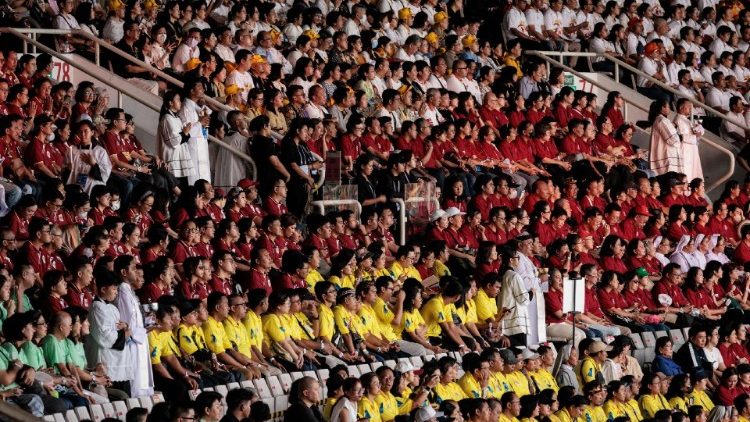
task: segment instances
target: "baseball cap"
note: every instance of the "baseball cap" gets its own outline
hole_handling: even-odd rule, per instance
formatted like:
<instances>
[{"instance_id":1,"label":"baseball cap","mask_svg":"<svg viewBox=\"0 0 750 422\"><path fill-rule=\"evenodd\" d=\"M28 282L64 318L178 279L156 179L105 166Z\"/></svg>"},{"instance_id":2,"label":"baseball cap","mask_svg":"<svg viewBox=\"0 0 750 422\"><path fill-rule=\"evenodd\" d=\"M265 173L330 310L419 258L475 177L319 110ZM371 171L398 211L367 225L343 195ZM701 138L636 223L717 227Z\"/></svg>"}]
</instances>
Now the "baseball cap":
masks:
<instances>
[{"instance_id":1,"label":"baseball cap","mask_svg":"<svg viewBox=\"0 0 750 422\"><path fill-rule=\"evenodd\" d=\"M454 207L450 207L444 212L446 213L445 217L450 218L458 215L462 215L466 214L465 212L461 212L458 208Z\"/></svg>"},{"instance_id":2,"label":"baseball cap","mask_svg":"<svg viewBox=\"0 0 750 422\"><path fill-rule=\"evenodd\" d=\"M415 369L413 365L409 362L403 361L398 363L395 369L398 372L402 374L407 372L414 371Z\"/></svg>"},{"instance_id":3,"label":"baseball cap","mask_svg":"<svg viewBox=\"0 0 750 422\"><path fill-rule=\"evenodd\" d=\"M599 353L603 351L611 351L612 347L605 344L604 342L600 341L596 341L592 343L591 343L586 351L590 354L594 354Z\"/></svg>"},{"instance_id":4,"label":"baseball cap","mask_svg":"<svg viewBox=\"0 0 750 422\"><path fill-rule=\"evenodd\" d=\"M246 190L250 188L258 185L258 182L254 180L247 178L243 178L238 182L238 186L244 190Z\"/></svg>"},{"instance_id":5,"label":"baseball cap","mask_svg":"<svg viewBox=\"0 0 750 422\"><path fill-rule=\"evenodd\" d=\"M508 364L516 364L518 361L514 353L509 349L503 349L501 350L500 351L500 355L505 363Z\"/></svg>"},{"instance_id":6,"label":"baseball cap","mask_svg":"<svg viewBox=\"0 0 750 422\"><path fill-rule=\"evenodd\" d=\"M540 357L541 356L537 353L527 348L522 351L522 358L523 360L527 360L536 359Z\"/></svg>"},{"instance_id":7,"label":"baseball cap","mask_svg":"<svg viewBox=\"0 0 750 422\"><path fill-rule=\"evenodd\" d=\"M433 222L439 219L447 216L447 212L441 209L439 209L432 213L432 215L430 217L430 222Z\"/></svg>"}]
</instances>

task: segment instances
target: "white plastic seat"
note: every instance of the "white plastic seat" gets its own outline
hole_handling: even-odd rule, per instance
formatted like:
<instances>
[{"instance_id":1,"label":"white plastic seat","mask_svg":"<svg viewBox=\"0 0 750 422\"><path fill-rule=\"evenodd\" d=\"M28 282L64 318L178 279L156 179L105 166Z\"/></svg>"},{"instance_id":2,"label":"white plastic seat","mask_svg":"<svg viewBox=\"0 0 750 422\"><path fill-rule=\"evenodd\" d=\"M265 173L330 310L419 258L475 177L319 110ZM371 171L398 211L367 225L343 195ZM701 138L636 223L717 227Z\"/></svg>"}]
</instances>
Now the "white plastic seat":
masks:
<instances>
[{"instance_id":1,"label":"white plastic seat","mask_svg":"<svg viewBox=\"0 0 750 422\"><path fill-rule=\"evenodd\" d=\"M274 413L278 414L282 414L287 410L288 406L288 395L283 395L285 396L281 396L275 397L275 409Z\"/></svg>"},{"instance_id":2,"label":"white plastic seat","mask_svg":"<svg viewBox=\"0 0 750 422\"><path fill-rule=\"evenodd\" d=\"M306 371L302 372L302 374L303 378L305 376L313 378L317 378L317 376L315 372L313 371ZM294 377L294 374L291 376L296 380Z\"/></svg>"},{"instance_id":3,"label":"white plastic seat","mask_svg":"<svg viewBox=\"0 0 750 422\"><path fill-rule=\"evenodd\" d=\"M268 398L272 398L273 396L270 389L266 379L262 378L254 380L255 388L260 398L264 399ZM250 383L250 381L245 381L241 383L242 387L246 387L246 383Z\"/></svg>"},{"instance_id":4,"label":"white plastic seat","mask_svg":"<svg viewBox=\"0 0 750 422\"><path fill-rule=\"evenodd\" d=\"M79 420L84 420L91 419L91 417L88 408L86 407L81 406L74 409ZM114 402L117 403L125 403L121 401L119 402Z\"/></svg>"},{"instance_id":5,"label":"white plastic seat","mask_svg":"<svg viewBox=\"0 0 750 422\"><path fill-rule=\"evenodd\" d=\"M268 385L273 397L284 395L285 391L278 377L273 376L267 378ZM284 374L287 375L289 374Z\"/></svg>"},{"instance_id":6,"label":"white plastic seat","mask_svg":"<svg viewBox=\"0 0 750 422\"><path fill-rule=\"evenodd\" d=\"M684 335L681 330L677 329L673 329L671 330L670 330L669 334L672 340L675 344L683 344L687 341L685 336Z\"/></svg>"},{"instance_id":7,"label":"white plastic seat","mask_svg":"<svg viewBox=\"0 0 750 422\"><path fill-rule=\"evenodd\" d=\"M63 413L56 413L52 416L54 416L54 421L57 422L67 422Z\"/></svg>"},{"instance_id":8,"label":"white plastic seat","mask_svg":"<svg viewBox=\"0 0 750 422\"><path fill-rule=\"evenodd\" d=\"M151 398L149 397L141 397L140 400L141 406L146 409L149 413L153 407L153 403Z\"/></svg>"},{"instance_id":9,"label":"white plastic seat","mask_svg":"<svg viewBox=\"0 0 750 422\"><path fill-rule=\"evenodd\" d=\"M103 402L102 407L105 417L109 418L113 418L116 417L116 413L114 407L112 403L104 403Z\"/></svg>"},{"instance_id":10,"label":"white plastic seat","mask_svg":"<svg viewBox=\"0 0 750 422\"><path fill-rule=\"evenodd\" d=\"M45 422L55 422L55 416L53 415L45 415L43 419L44 419Z\"/></svg>"},{"instance_id":11,"label":"white plastic seat","mask_svg":"<svg viewBox=\"0 0 750 422\"><path fill-rule=\"evenodd\" d=\"M315 373L317 373L317 377L321 384L325 386L326 381L329 377L330 373L329 369L320 369Z\"/></svg>"},{"instance_id":12,"label":"white plastic seat","mask_svg":"<svg viewBox=\"0 0 750 422\"><path fill-rule=\"evenodd\" d=\"M193 390L191 390L188 392L189 396L190 399L194 401L201 392L201 390L197 389Z\"/></svg>"},{"instance_id":13,"label":"white plastic seat","mask_svg":"<svg viewBox=\"0 0 750 422\"><path fill-rule=\"evenodd\" d=\"M394 360L388 360L386 361L385 362L385 366L387 366L393 370L396 368L397 364L398 363Z\"/></svg>"},{"instance_id":14,"label":"white plastic seat","mask_svg":"<svg viewBox=\"0 0 750 422\"><path fill-rule=\"evenodd\" d=\"M103 409L101 405L97 405L95 404L90 406L91 417L92 417L93 422L99 422L105 418L104 410Z\"/></svg>"},{"instance_id":15,"label":"white plastic seat","mask_svg":"<svg viewBox=\"0 0 750 422\"><path fill-rule=\"evenodd\" d=\"M116 415L117 418L124 421L126 417L128 410L124 401L114 401L116 402L112 402Z\"/></svg>"},{"instance_id":16,"label":"white plastic seat","mask_svg":"<svg viewBox=\"0 0 750 422\"><path fill-rule=\"evenodd\" d=\"M653 332L643 332L642 331L641 336L643 340L643 343L646 348L654 348L656 344L656 337L655 337Z\"/></svg>"},{"instance_id":17,"label":"white plastic seat","mask_svg":"<svg viewBox=\"0 0 750 422\"><path fill-rule=\"evenodd\" d=\"M202 390L205 391L210 391L214 392L215 391L215 387L206 387Z\"/></svg>"},{"instance_id":18,"label":"white plastic seat","mask_svg":"<svg viewBox=\"0 0 750 422\"><path fill-rule=\"evenodd\" d=\"M359 370L357 366L356 366L353 365L348 367L348 371L350 376L352 377L359 378L361 375Z\"/></svg>"},{"instance_id":19,"label":"white plastic seat","mask_svg":"<svg viewBox=\"0 0 750 422\"><path fill-rule=\"evenodd\" d=\"M662 337L669 337L669 332L667 331L658 331L654 333L657 340L658 339Z\"/></svg>"},{"instance_id":20,"label":"white plastic seat","mask_svg":"<svg viewBox=\"0 0 750 422\"><path fill-rule=\"evenodd\" d=\"M230 391L234 389L240 388L240 384L238 383L232 382L234 383L228 383L227 386L228 390L230 390Z\"/></svg>"},{"instance_id":21,"label":"white plastic seat","mask_svg":"<svg viewBox=\"0 0 750 422\"><path fill-rule=\"evenodd\" d=\"M642 338L639 334L635 333L630 333L630 337L634 345L634 349L638 350L640 349L644 349L645 347Z\"/></svg>"},{"instance_id":22,"label":"white plastic seat","mask_svg":"<svg viewBox=\"0 0 750 422\"><path fill-rule=\"evenodd\" d=\"M374 361L376 362L372 362L370 365L373 371L374 371L383 366L383 363L379 361Z\"/></svg>"},{"instance_id":23,"label":"white plastic seat","mask_svg":"<svg viewBox=\"0 0 750 422\"><path fill-rule=\"evenodd\" d=\"M218 385L215 387L215 391L220 394L225 398L228 392L228 389L226 385Z\"/></svg>"},{"instance_id":24,"label":"white plastic seat","mask_svg":"<svg viewBox=\"0 0 750 422\"><path fill-rule=\"evenodd\" d=\"M411 356L411 361L415 368L418 369L422 367L423 365L423 361L421 357L417 356L413 356L412 358Z\"/></svg>"},{"instance_id":25,"label":"white plastic seat","mask_svg":"<svg viewBox=\"0 0 750 422\"><path fill-rule=\"evenodd\" d=\"M250 380L245 380L240 383L240 387L243 388L250 388L254 390L256 390L256 388L252 381Z\"/></svg>"},{"instance_id":26,"label":"white plastic seat","mask_svg":"<svg viewBox=\"0 0 750 422\"><path fill-rule=\"evenodd\" d=\"M412 365L411 360L408 358L399 358L398 361L398 363L402 363Z\"/></svg>"},{"instance_id":27,"label":"white plastic seat","mask_svg":"<svg viewBox=\"0 0 750 422\"><path fill-rule=\"evenodd\" d=\"M127 407L129 410L135 408L141 407L140 401L136 398L130 398L126 400L127 406ZM197 392L200 393L200 391Z\"/></svg>"},{"instance_id":28,"label":"white plastic seat","mask_svg":"<svg viewBox=\"0 0 750 422\"><path fill-rule=\"evenodd\" d=\"M288 393L291 387L291 385L293 381L292 375L288 373L283 373L278 376L278 378L279 382L284 393Z\"/></svg>"},{"instance_id":29,"label":"white plastic seat","mask_svg":"<svg viewBox=\"0 0 750 422\"><path fill-rule=\"evenodd\" d=\"M152 396L152 400L154 404L160 403L165 401L165 399L162 393L161 392L157 392Z\"/></svg>"},{"instance_id":30,"label":"white plastic seat","mask_svg":"<svg viewBox=\"0 0 750 422\"><path fill-rule=\"evenodd\" d=\"M369 364L360 364L356 366L361 376L362 375L372 372L372 369Z\"/></svg>"},{"instance_id":31,"label":"white plastic seat","mask_svg":"<svg viewBox=\"0 0 750 422\"><path fill-rule=\"evenodd\" d=\"M266 403L269 407L271 411L272 415L276 412L275 402L275 398L271 397L272 398L263 398L262 401Z\"/></svg>"},{"instance_id":32,"label":"white plastic seat","mask_svg":"<svg viewBox=\"0 0 750 422\"><path fill-rule=\"evenodd\" d=\"M65 415L65 420L68 422L78 422L78 418L74 410L72 409L70 410L68 410Z\"/></svg>"},{"instance_id":33,"label":"white plastic seat","mask_svg":"<svg viewBox=\"0 0 750 422\"><path fill-rule=\"evenodd\" d=\"M442 358L443 357L448 356L448 354L446 353L440 353L435 355L435 359L439 359L438 360Z\"/></svg>"}]
</instances>

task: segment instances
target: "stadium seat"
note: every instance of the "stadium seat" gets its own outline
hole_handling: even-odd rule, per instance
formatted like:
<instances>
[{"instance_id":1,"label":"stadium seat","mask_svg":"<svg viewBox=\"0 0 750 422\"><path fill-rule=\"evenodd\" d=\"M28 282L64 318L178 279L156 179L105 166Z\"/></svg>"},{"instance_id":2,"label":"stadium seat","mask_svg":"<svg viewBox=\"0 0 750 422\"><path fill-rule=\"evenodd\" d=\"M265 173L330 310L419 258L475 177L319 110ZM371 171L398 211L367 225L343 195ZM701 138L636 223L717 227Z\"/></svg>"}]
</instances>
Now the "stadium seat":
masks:
<instances>
[{"instance_id":1,"label":"stadium seat","mask_svg":"<svg viewBox=\"0 0 750 422\"><path fill-rule=\"evenodd\" d=\"M643 343L646 348L651 348L652 350L655 346L656 342L656 337L655 337L653 332L648 332L646 331L641 333L641 336L643 340Z\"/></svg>"},{"instance_id":2,"label":"stadium seat","mask_svg":"<svg viewBox=\"0 0 750 422\"><path fill-rule=\"evenodd\" d=\"M326 381L329 377L330 373L329 369L320 369L316 371L316 372L318 380L324 385L325 385Z\"/></svg>"},{"instance_id":3,"label":"stadium seat","mask_svg":"<svg viewBox=\"0 0 750 422\"><path fill-rule=\"evenodd\" d=\"M225 398L228 392L228 389L226 385L218 385L215 387L215 391L220 394Z\"/></svg>"},{"instance_id":4,"label":"stadium seat","mask_svg":"<svg viewBox=\"0 0 750 422\"><path fill-rule=\"evenodd\" d=\"M417 369L421 368L423 365L423 361L421 357L417 356L414 356L410 358L410 359L414 367Z\"/></svg>"},{"instance_id":5,"label":"stadium seat","mask_svg":"<svg viewBox=\"0 0 750 422\"><path fill-rule=\"evenodd\" d=\"M213 391L211 392L215 391L215 387L206 387L202 390L205 391Z\"/></svg>"},{"instance_id":6,"label":"stadium seat","mask_svg":"<svg viewBox=\"0 0 750 422\"><path fill-rule=\"evenodd\" d=\"M190 400L195 400L196 397L200 394L201 390L195 389L197 390L191 390L188 392Z\"/></svg>"},{"instance_id":7,"label":"stadium seat","mask_svg":"<svg viewBox=\"0 0 750 422\"><path fill-rule=\"evenodd\" d=\"M125 420L126 415L128 411L127 407L124 401L114 401L116 402L112 402L112 404L115 410L116 416L118 419Z\"/></svg>"},{"instance_id":8,"label":"stadium seat","mask_svg":"<svg viewBox=\"0 0 750 422\"><path fill-rule=\"evenodd\" d=\"M372 362L370 365L373 371L374 371L383 366L383 363L379 361L374 361L376 362Z\"/></svg>"},{"instance_id":9,"label":"stadium seat","mask_svg":"<svg viewBox=\"0 0 750 422\"><path fill-rule=\"evenodd\" d=\"M149 397L143 397L139 399L142 407L146 409L150 412L153 407L153 402L151 398Z\"/></svg>"},{"instance_id":10,"label":"stadium seat","mask_svg":"<svg viewBox=\"0 0 750 422\"><path fill-rule=\"evenodd\" d=\"M408 358L399 358L398 363L400 363L412 365L411 360Z\"/></svg>"},{"instance_id":11,"label":"stadium seat","mask_svg":"<svg viewBox=\"0 0 750 422\"><path fill-rule=\"evenodd\" d=\"M273 397L280 396L286 394L278 378L273 376L266 379L271 392Z\"/></svg>"},{"instance_id":12,"label":"stadium seat","mask_svg":"<svg viewBox=\"0 0 750 422\"><path fill-rule=\"evenodd\" d=\"M372 372L372 369L370 365L368 364L360 364L356 366L359 371L360 375L363 375L367 373Z\"/></svg>"},{"instance_id":13,"label":"stadium seat","mask_svg":"<svg viewBox=\"0 0 750 422\"><path fill-rule=\"evenodd\" d=\"M55 414L54 415L54 421L57 422L66 422L65 415L62 413L57 413Z\"/></svg>"},{"instance_id":14,"label":"stadium seat","mask_svg":"<svg viewBox=\"0 0 750 422\"><path fill-rule=\"evenodd\" d=\"M105 418L105 414L102 405L97 405L95 404L90 406L91 417L92 417L93 422L99 422Z\"/></svg>"},{"instance_id":15,"label":"stadium seat","mask_svg":"<svg viewBox=\"0 0 750 422\"><path fill-rule=\"evenodd\" d=\"M678 348L677 346L685 343L686 339L681 330L677 329L673 329L671 330L670 331L670 336L674 344L676 349Z\"/></svg>"},{"instance_id":16,"label":"stadium seat","mask_svg":"<svg viewBox=\"0 0 750 422\"><path fill-rule=\"evenodd\" d=\"M160 392L155 392L155 393L152 397L153 402L154 404L158 403L166 401L165 400L163 394Z\"/></svg>"},{"instance_id":17,"label":"stadium seat","mask_svg":"<svg viewBox=\"0 0 750 422\"><path fill-rule=\"evenodd\" d=\"M385 360L385 365L392 369L395 369L397 365L397 362L393 360L387 360L386 362Z\"/></svg>"},{"instance_id":18,"label":"stadium seat","mask_svg":"<svg viewBox=\"0 0 750 422\"><path fill-rule=\"evenodd\" d=\"M689 339L689 327L682 328L685 339Z\"/></svg>"},{"instance_id":19,"label":"stadium seat","mask_svg":"<svg viewBox=\"0 0 750 422\"><path fill-rule=\"evenodd\" d=\"M305 376L313 378L317 378L317 376L315 372L313 371L304 371L302 374L302 376ZM294 380L294 375L293 378Z\"/></svg>"},{"instance_id":20,"label":"stadium seat","mask_svg":"<svg viewBox=\"0 0 750 422\"><path fill-rule=\"evenodd\" d=\"M128 409L132 409L134 408L141 407L141 405L138 399L136 398L131 398L126 400L127 405ZM200 393L200 391L197 392Z\"/></svg>"},{"instance_id":21,"label":"stadium seat","mask_svg":"<svg viewBox=\"0 0 750 422\"><path fill-rule=\"evenodd\" d=\"M658 331L654 333L656 339L658 339L662 337L667 337L669 336L669 332L665 331Z\"/></svg>"},{"instance_id":22,"label":"stadium seat","mask_svg":"<svg viewBox=\"0 0 750 422\"><path fill-rule=\"evenodd\" d=\"M104 413L105 417L110 418L112 418L116 417L116 412L112 403L105 403L101 405Z\"/></svg>"},{"instance_id":23,"label":"stadium seat","mask_svg":"<svg viewBox=\"0 0 750 422\"><path fill-rule=\"evenodd\" d=\"M240 388L240 384L238 383L234 383L228 383L227 386L228 390L230 391L234 389Z\"/></svg>"},{"instance_id":24,"label":"stadium seat","mask_svg":"<svg viewBox=\"0 0 750 422\"><path fill-rule=\"evenodd\" d=\"M281 413L285 411L288 407L288 396L286 395L282 395L284 396L275 397L275 413Z\"/></svg>"},{"instance_id":25,"label":"stadium seat","mask_svg":"<svg viewBox=\"0 0 750 422\"><path fill-rule=\"evenodd\" d=\"M90 412L89 414L89 409L86 407L81 406L74 409L79 420L84 420L91 419ZM125 403L121 401L118 403L122 403L124 404ZM114 402L117 403L119 402Z\"/></svg>"},{"instance_id":26,"label":"stadium seat","mask_svg":"<svg viewBox=\"0 0 750 422\"><path fill-rule=\"evenodd\" d=\"M296 371L289 374L291 376L292 382L296 381L296 380L301 378L305 376L302 372Z\"/></svg>"},{"instance_id":27,"label":"stadium seat","mask_svg":"<svg viewBox=\"0 0 750 422\"><path fill-rule=\"evenodd\" d=\"M278 380L284 393L287 394L289 391L291 387L292 381L293 383L292 375L288 373L283 373L278 376ZM277 393L273 395L277 396ZM273 386L272 389L273 391Z\"/></svg>"},{"instance_id":28,"label":"stadium seat","mask_svg":"<svg viewBox=\"0 0 750 422\"><path fill-rule=\"evenodd\" d=\"M634 349L636 350L645 348L642 338L639 334L635 333L630 333L630 337L634 345Z\"/></svg>"},{"instance_id":29,"label":"stadium seat","mask_svg":"<svg viewBox=\"0 0 750 422\"><path fill-rule=\"evenodd\" d=\"M348 371L350 376L359 378L361 375L357 366L353 365L352 365L348 367Z\"/></svg>"},{"instance_id":30,"label":"stadium seat","mask_svg":"<svg viewBox=\"0 0 750 422\"><path fill-rule=\"evenodd\" d=\"M439 359L448 355L447 353L440 353L433 356L435 357L435 358L439 360Z\"/></svg>"},{"instance_id":31,"label":"stadium seat","mask_svg":"<svg viewBox=\"0 0 750 422\"><path fill-rule=\"evenodd\" d=\"M272 398L273 395L266 379L264 378L254 380L255 388L261 398ZM251 381L246 381L240 384L244 387Z\"/></svg>"},{"instance_id":32,"label":"stadium seat","mask_svg":"<svg viewBox=\"0 0 750 422\"><path fill-rule=\"evenodd\" d=\"M65 420L68 422L78 422L78 418L74 410L72 409L70 410L68 410L65 415Z\"/></svg>"},{"instance_id":33,"label":"stadium seat","mask_svg":"<svg viewBox=\"0 0 750 422\"><path fill-rule=\"evenodd\" d=\"M55 416L53 415L45 415L44 417L44 421L49 422L55 422Z\"/></svg>"}]
</instances>

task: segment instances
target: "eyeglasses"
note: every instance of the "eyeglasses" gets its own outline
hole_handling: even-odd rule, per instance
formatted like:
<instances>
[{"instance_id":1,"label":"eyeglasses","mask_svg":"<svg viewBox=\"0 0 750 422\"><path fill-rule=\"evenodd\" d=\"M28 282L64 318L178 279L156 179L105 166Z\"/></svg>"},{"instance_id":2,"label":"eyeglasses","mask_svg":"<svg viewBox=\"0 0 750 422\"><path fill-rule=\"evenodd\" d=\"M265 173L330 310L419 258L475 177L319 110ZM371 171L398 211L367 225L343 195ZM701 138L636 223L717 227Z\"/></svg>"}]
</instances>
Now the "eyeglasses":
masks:
<instances>
[{"instance_id":1,"label":"eyeglasses","mask_svg":"<svg viewBox=\"0 0 750 422\"><path fill-rule=\"evenodd\" d=\"M229 306L232 306L230 307L241 306L247 306L247 302L240 302L242 303L237 303Z\"/></svg>"}]
</instances>

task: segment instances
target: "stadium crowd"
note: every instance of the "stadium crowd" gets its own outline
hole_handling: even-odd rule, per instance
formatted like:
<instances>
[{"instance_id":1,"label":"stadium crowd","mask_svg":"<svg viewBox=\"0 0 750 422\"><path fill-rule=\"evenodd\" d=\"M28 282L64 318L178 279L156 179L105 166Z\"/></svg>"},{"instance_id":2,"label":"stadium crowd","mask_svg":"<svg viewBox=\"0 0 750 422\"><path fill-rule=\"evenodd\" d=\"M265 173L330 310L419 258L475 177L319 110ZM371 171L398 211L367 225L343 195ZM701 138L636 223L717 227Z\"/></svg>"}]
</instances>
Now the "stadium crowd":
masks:
<instances>
[{"instance_id":1,"label":"stadium crowd","mask_svg":"<svg viewBox=\"0 0 750 422\"><path fill-rule=\"evenodd\" d=\"M4 42L0 59L0 279L0 398L37 416L162 392L168 401L147 413L133 411L134 420L264 421L272 416L254 391L238 387L223 397L207 390L190 401L190 391L294 372L330 369L323 397L321 381L305 376L291 386L286 421L533 421L750 421L750 273L749 179L727 182L718 200L708 199L697 145L705 127L744 147L747 141L750 28L750 11L743 2L710 0L659 2L569 0L493 2L379 0L375 2L122 1L49 0L7 2L18 25L86 30L184 83L179 89L151 70L115 55L103 54L105 66L137 87L163 97L154 152L143 148L128 110L110 106L108 92L92 83L51 80L53 56L21 54ZM652 100L646 127L652 129L648 152L631 144L637 123L624 120L624 96L615 90L604 99L566 85L564 71L523 54L526 49L599 52L590 65L599 72L617 72L608 54L734 118L726 124L648 79L623 72L619 79ZM321 197L323 171L340 171L340 184L355 187L362 211L311 212L310 202ZM440 209L429 209L429 223L408 222L408 243L399 245L398 201L428 187L440 200ZM657 339L652 362L635 360L631 334L689 328L687 341L677 347L669 336ZM48 40L60 52L94 58L94 44L71 33ZM421 369L402 363L350 378L346 366L387 361L410 356L429 356ZM562 305L565 279L577 279L586 286L583 312L573 313ZM209 145L209 135L253 157L257 177L228 149ZM586 60L572 58L565 63L585 70ZM750 148L741 148L739 163L750 162Z\"/></svg>"}]
</instances>

